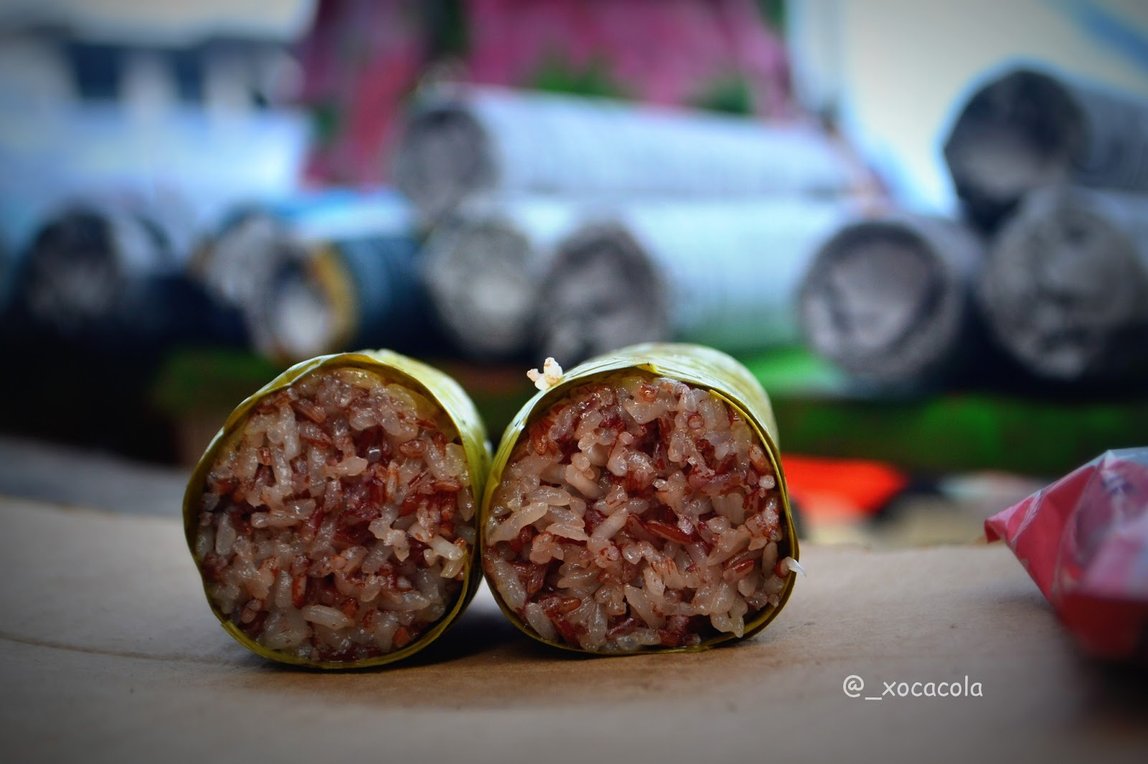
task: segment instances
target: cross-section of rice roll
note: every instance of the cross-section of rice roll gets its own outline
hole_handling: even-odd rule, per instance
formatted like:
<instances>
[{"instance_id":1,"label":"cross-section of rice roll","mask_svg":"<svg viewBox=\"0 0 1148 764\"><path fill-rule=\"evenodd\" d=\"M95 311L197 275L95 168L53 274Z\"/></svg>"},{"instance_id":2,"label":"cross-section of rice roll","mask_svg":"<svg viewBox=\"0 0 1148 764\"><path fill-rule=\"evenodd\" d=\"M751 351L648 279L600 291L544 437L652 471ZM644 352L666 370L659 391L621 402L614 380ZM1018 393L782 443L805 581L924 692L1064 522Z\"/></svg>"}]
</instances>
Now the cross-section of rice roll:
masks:
<instances>
[{"instance_id":1,"label":"cross-section of rice roll","mask_svg":"<svg viewBox=\"0 0 1148 764\"><path fill-rule=\"evenodd\" d=\"M253 652L276 661L323 668L349 668L389 663L418 651L438 637L471 599L481 576L475 557L477 504L490 460L485 433L472 402L451 378L428 366L387 350L324 356L295 365L245 401L233 412L208 448L191 477L184 504L185 531L211 607L227 632Z\"/></svg>"},{"instance_id":2,"label":"cross-section of rice roll","mask_svg":"<svg viewBox=\"0 0 1148 764\"><path fill-rule=\"evenodd\" d=\"M644 344L608 354L548 380L552 384L527 403L508 428L495 457L480 513L480 544L485 575L503 611L523 632L545 643L583 652L604 653L700 649L751 636L766 626L785 604L793 587L798 547L777 449L776 427L767 395L749 371L727 355L698 345Z\"/></svg>"}]
</instances>

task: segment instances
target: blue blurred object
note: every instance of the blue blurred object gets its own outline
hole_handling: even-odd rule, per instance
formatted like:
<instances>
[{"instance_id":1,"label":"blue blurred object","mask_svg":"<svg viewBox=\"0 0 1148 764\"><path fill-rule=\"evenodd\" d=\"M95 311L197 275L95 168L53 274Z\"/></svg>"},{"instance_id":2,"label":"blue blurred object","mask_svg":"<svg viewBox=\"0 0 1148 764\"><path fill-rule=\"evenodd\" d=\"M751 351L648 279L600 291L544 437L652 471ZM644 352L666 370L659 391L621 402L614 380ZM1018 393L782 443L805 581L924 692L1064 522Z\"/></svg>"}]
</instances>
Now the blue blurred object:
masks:
<instances>
[{"instance_id":1,"label":"blue blurred object","mask_svg":"<svg viewBox=\"0 0 1148 764\"><path fill-rule=\"evenodd\" d=\"M0 228L12 247L22 250L45 216L65 202L98 190L104 195L141 202L163 212L165 227L190 233L217 224L222 214L240 199L285 195L295 187L298 168L306 142L305 124L297 114L266 112L231 120L187 106L152 115L131 115L115 104L87 103L29 113L24 104L0 96ZM177 253L190 248L190 237L175 244Z\"/></svg>"},{"instance_id":2,"label":"blue blurred object","mask_svg":"<svg viewBox=\"0 0 1148 764\"><path fill-rule=\"evenodd\" d=\"M1094 0L1054 0L1051 6L1059 8L1071 18L1084 30L1094 37L1100 45L1107 49L1116 51L1148 72L1148 20L1143 16L1144 6L1140 4L1138 9L1142 12L1139 29L1129 23L1129 19L1124 17Z\"/></svg>"},{"instance_id":3,"label":"blue blurred object","mask_svg":"<svg viewBox=\"0 0 1148 764\"><path fill-rule=\"evenodd\" d=\"M410 208L402 198L386 188L363 192L347 189L329 189L245 205L232 211L222 229L193 259L189 270L214 294L242 310L255 350L275 360L292 361L341 350L382 345L417 351L437 342L417 262L419 251Z\"/></svg>"}]
</instances>

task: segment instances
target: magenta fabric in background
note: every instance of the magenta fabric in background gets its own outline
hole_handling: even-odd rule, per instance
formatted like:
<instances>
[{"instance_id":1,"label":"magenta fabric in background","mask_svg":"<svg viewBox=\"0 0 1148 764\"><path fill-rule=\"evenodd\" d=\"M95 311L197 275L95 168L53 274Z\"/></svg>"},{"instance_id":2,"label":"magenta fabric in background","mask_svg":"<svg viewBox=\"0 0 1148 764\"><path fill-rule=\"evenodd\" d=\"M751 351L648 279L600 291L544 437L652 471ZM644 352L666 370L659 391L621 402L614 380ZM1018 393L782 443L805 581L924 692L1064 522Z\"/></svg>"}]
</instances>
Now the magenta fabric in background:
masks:
<instances>
[{"instance_id":1,"label":"magenta fabric in background","mask_svg":"<svg viewBox=\"0 0 1148 764\"><path fill-rule=\"evenodd\" d=\"M427 60L427 37L419 3L408 0L320 0L313 24L297 51L303 72L299 103L312 114L312 141L304 178L310 183L361 186L376 185L387 177L387 158L394 143L402 104L416 84Z\"/></svg>"},{"instance_id":2,"label":"magenta fabric in background","mask_svg":"<svg viewBox=\"0 0 1148 764\"><path fill-rule=\"evenodd\" d=\"M320 0L312 27L298 49L302 68L301 105L312 113L314 133L305 179L313 183L369 185L387 181L402 108L422 79L447 76L471 82L524 88L545 87L579 93L619 96L650 103L683 106L715 106L732 98L749 113L772 117L793 115L787 58L781 39L766 23L753 0L462 0L464 52L432 62L430 40L445 33L432 28L428 10L433 4L402 0Z\"/></svg>"},{"instance_id":3,"label":"magenta fabric in background","mask_svg":"<svg viewBox=\"0 0 1148 764\"><path fill-rule=\"evenodd\" d=\"M473 82L528 87L536 83L540 71L549 66L566 66L572 71L587 71L600 66L621 94L646 102L667 105L696 105L705 102L714 89L731 80L741 80L749 90L752 113L779 117L791 111L788 64L781 38L765 24L754 0L467 0L470 47L467 64Z\"/></svg>"}]
</instances>

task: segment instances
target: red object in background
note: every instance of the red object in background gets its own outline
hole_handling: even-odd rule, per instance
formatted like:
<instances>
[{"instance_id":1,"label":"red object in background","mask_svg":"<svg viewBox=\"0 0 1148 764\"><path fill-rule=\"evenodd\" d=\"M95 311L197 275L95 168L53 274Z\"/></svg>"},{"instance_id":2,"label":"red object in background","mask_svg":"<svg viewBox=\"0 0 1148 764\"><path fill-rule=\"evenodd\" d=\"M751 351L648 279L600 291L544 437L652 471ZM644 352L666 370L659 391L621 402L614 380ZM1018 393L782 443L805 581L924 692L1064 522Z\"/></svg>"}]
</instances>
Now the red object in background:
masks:
<instances>
[{"instance_id":1,"label":"red object in background","mask_svg":"<svg viewBox=\"0 0 1148 764\"><path fill-rule=\"evenodd\" d=\"M826 521L834 522L864 519L873 516L908 485L909 477L889 464L873 461L838 459L783 455L782 464L789 493L799 505L803 517L815 524Z\"/></svg>"},{"instance_id":2,"label":"red object in background","mask_svg":"<svg viewBox=\"0 0 1148 764\"><path fill-rule=\"evenodd\" d=\"M779 36L766 25L754 0L467 0L470 47L467 65L472 82L532 88L548 68L561 67L573 73L600 70L617 93L648 103L679 106L700 105L719 100L721 88L744 86L748 94L747 112L771 116L789 116L793 109L787 55Z\"/></svg>"},{"instance_id":3,"label":"red object in background","mask_svg":"<svg viewBox=\"0 0 1148 764\"><path fill-rule=\"evenodd\" d=\"M1013 506L988 519L984 525L988 540L1005 539L1066 626L1087 652L1103 657L1148 662L1148 448L1110 451Z\"/></svg>"},{"instance_id":4,"label":"red object in background","mask_svg":"<svg viewBox=\"0 0 1148 764\"><path fill-rule=\"evenodd\" d=\"M320 0L312 27L298 50L304 75L300 104L311 111L314 130L306 172L307 181L363 186L375 185L387 177L387 161L396 137L396 130L403 102L414 88L427 60L426 37L421 4L412 0Z\"/></svg>"},{"instance_id":5,"label":"red object in background","mask_svg":"<svg viewBox=\"0 0 1148 764\"><path fill-rule=\"evenodd\" d=\"M585 94L622 96L643 102L671 105L710 107L774 117L794 116L788 62L783 43L762 17L754 0L463 0L462 34L430 27L432 10L443 6L407 0L320 0L312 27L298 49L304 77L299 102L312 113L315 132L305 177L309 182L365 186L386 181L402 108L429 66L467 82L525 88L545 88ZM462 61L431 61L431 39L456 36L469 44ZM438 13L438 23L450 23L449 14Z\"/></svg>"}]
</instances>

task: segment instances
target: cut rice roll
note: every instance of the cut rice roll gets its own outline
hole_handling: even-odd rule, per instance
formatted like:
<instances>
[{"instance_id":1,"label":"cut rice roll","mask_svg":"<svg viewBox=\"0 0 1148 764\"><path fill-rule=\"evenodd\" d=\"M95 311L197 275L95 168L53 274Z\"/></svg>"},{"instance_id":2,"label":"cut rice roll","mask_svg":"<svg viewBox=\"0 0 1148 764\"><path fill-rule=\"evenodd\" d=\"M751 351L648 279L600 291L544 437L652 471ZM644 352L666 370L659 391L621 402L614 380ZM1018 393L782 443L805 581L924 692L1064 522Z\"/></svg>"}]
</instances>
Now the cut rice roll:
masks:
<instances>
[{"instance_id":1,"label":"cut rice roll","mask_svg":"<svg viewBox=\"0 0 1148 764\"><path fill-rule=\"evenodd\" d=\"M485 575L502 609L521 630L543 642L578 651L598 653L699 649L740 639L758 632L778 613L791 592L798 550L783 477L777 458L775 427L768 399L756 380L736 361L711 349L687 345L653 344L631 347L581 365L567 374L532 375L544 389L516 416L498 450L484 499L479 528Z\"/></svg>"},{"instance_id":2,"label":"cut rice roll","mask_svg":"<svg viewBox=\"0 0 1148 764\"><path fill-rule=\"evenodd\" d=\"M393 353L377 351L321 357L293 367L236 409L196 467L185 498L185 529L211 608L229 633L252 651L272 660L324 668L346 668L386 663L416 652L441 634L474 593L479 574L475 563L476 511L488 461L484 434L475 409L458 385L437 370Z\"/></svg>"}]
</instances>

